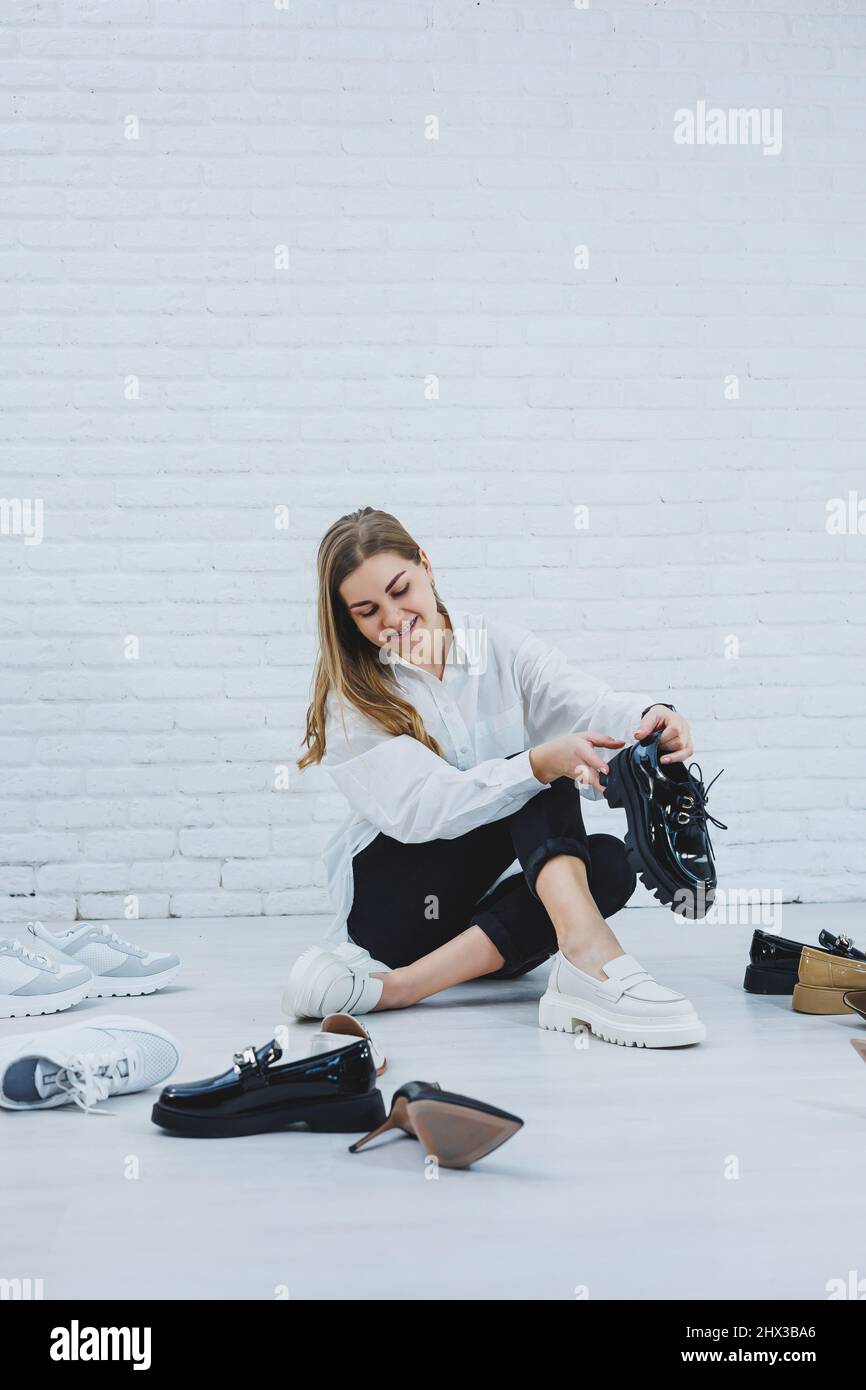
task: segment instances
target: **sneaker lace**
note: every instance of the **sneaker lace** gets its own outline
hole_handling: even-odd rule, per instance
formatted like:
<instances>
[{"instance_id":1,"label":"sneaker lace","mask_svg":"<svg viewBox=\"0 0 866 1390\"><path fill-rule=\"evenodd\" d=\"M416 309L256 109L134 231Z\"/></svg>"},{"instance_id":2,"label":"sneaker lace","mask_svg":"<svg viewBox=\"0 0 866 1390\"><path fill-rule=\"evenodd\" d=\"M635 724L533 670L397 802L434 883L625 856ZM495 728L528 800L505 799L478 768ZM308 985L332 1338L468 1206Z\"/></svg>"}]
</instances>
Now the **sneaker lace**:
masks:
<instances>
[{"instance_id":1,"label":"sneaker lace","mask_svg":"<svg viewBox=\"0 0 866 1390\"><path fill-rule=\"evenodd\" d=\"M23 958L33 961L41 966L51 969L56 968L54 964L47 955L30 950L21 940L16 938L10 941L8 944L9 949Z\"/></svg>"},{"instance_id":2,"label":"sneaker lace","mask_svg":"<svg viewBox=\"0 0 866 1390\"><path fill-rule=\"evenodd\" d=\"M117 1084L133 1078L135 1068L132 1054L119 1057L115 1052L83 1053L69 1057L57 1074L55 1084L77 1105L86 1113L93 1113L98 1103L107 1099ZM128 1065L126 1075L120 1070L123 1061ZM103 1110L102 1114L112 1113Z\"/></svg>"},{"instance_id":3,"label":"sneaker lace","mask_svg":"<svg viewBox=\"0 0 866 1390\"><path fill-rule=\"evenodd\" d=\"M102 930L101 934L103 939L112 944L116 945L129 953L139 956L144 954L143 950L132 943L123 938L106 926Z\"/></svg>"}]
</instances>

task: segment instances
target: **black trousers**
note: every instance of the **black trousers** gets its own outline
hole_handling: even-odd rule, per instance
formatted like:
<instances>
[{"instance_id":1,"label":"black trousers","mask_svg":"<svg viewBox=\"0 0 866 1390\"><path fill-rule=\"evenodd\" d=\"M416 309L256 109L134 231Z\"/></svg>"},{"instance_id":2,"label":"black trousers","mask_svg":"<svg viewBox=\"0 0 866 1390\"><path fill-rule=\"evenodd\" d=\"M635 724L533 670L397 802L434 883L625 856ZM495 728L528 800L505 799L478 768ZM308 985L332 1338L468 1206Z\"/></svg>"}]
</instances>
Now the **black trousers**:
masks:
<instances>
[{"instance_id":1,"label":"black trousers","mask_svg":"<svg viewBox=\"0 0 866 1390\"><path fill-rule=\"evenodd\" d=\"M623 843L612 835L586 833L578 791L571 777L556 779L515 812L453 839L404 844L382 833L353 858L354 898L347 925L350 939L391 968L407 966L476 924L487 934L505 960L504 966L488 978L517 976L536 968L558 950L554 927L535 889L535 880L543 864L554 855L571 854L585 862L591 893L602 916L609 917L624 906L635 890L636 878L628 863ZM517 857L523 870L490 889L494 881Z\"/></svg>"}]
</instances>

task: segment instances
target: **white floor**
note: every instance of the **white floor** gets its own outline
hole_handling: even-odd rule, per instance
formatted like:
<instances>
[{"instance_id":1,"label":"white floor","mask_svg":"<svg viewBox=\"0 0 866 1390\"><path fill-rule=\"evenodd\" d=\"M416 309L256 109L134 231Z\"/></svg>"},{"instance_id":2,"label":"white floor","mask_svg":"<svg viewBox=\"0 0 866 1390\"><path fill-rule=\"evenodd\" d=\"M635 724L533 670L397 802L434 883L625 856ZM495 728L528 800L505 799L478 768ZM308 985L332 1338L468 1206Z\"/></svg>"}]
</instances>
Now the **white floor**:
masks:
<instances>
[{"instance_id":1,"label":"white floor","mask_svg":"<svg viewBox=\"0 0 866 1390\"><path fill-rule=\"evenodd\" d=\"M866 1153L866 1069L848 1040L866 1033L857 1016L814 1018L794 1014L787 999L751 997L741 987L752 927L687 925L662 908L628 910L614 921L620 938L660 979L686 991L708 1025L708 1040L698 1047L664 1051L625 1049L592 1039L587 1049L536 1026L545 970L516 982L465 985L412 1010L371 1016L391 1062L381 1084L386 1104L397 1084L425 1079L517 1112L526 1126L508 1145L471 1169L426 1179L421 1146L402 1135L350 1156L351 1136L295 1133L199 1142L168 1137L149 1122L155 1092L115 1100L92 1116L71 1107L32 1115L0 1111L0 1278L42 1278L45 1298L573 1299L581 1288L593 1299L676 1298L824 1299L831 1279L866 1278L866 1213L862 1199ZM120 924L136 940L181 950L186 965L174 988L139 1001L95 1001L38 1024L49 1029L110 1010L148 1017L176 1032L186 1054L175 1079L191 1079L224 1070L239 1047L268 1040L279 1023L282 982L295 955L320 930L314 921L260 918L240 921ZM866 941L866 908L786 906L781 934L813 941L823 925ZM292 1054L303 1055L313 1024L291 1023ZM28 1030L19 1022L4 1022L0 1036Z\"/></svg>"}]
</instances>

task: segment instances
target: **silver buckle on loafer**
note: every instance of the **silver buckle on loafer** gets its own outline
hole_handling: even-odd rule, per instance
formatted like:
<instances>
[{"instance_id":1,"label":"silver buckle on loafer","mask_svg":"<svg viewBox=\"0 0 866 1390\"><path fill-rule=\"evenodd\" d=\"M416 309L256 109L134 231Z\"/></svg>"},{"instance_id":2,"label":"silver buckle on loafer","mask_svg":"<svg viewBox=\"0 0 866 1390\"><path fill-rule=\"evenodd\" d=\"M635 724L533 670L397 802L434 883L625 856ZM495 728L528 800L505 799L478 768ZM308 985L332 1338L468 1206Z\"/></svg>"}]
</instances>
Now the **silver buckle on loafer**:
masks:
<instances>
[{"instance_id":1,"label":"silver buckle on loafer","mask_svg":"<svg viewBox=\"0 0 866 1390\"><path fill-rule=\"evenodd\" d=\"M234 1054L233 1063L233 1068L240 1076L246 1070L251 1068L258 1069L258 1060L253 1046L248 1046L240 1052Z\"/></svg>"}]
</instances>

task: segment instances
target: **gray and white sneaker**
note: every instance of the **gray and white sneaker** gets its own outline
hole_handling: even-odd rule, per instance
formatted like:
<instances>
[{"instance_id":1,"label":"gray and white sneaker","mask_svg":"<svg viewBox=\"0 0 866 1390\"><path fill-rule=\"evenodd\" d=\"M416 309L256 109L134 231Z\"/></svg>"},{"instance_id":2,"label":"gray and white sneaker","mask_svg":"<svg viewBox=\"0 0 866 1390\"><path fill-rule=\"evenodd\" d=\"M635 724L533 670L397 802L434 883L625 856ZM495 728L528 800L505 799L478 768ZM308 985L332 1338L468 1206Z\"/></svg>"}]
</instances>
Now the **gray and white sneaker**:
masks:
<instances>
[{"instance_id":1,"label":"gray and white sneaker","mask_svg":"<svg viewBox=\"0 0 866 1390\"><path fill-rule=\"evenodd\" d=\"M97 998L146 995L162 989L173 980L182 966L179 957L170 953L148 952L119 936L106 925L84 923L53 934L40 921L29 924L30 932L58 953L88 967L94 976L88 997Z\"/></svg>"},{"instance_id":2,"label":"gray and white sneaker","mask_svg":"<svg viewBox=\"0 0 866 1390\"><path fill-rule=\"evenodd\" d=\"M44 1109L74 1103L87 1112L110 1096L141 1091L162 1082L174 1072L181 1058L179 1045L167 1031L145 1020L133 1017L113 1016L94 1022L8 1037L0 1042L0 1107L16 1110Z\"/></svg>"},{"instance_id":3,"label":"gray and white sneaker","mask_svg":"<svg viewBox=\"0 0 866 1390\"><path fill-rule=\"evenodd\" d=\"M58 1012L71 1007L87 997L93 980L93 973L87 966L66 957L56 959L28 948L17 938L0 940L0 1018L19 1018Z\"/></svg>"}]
</instances>

